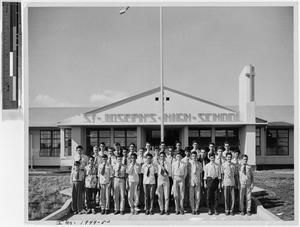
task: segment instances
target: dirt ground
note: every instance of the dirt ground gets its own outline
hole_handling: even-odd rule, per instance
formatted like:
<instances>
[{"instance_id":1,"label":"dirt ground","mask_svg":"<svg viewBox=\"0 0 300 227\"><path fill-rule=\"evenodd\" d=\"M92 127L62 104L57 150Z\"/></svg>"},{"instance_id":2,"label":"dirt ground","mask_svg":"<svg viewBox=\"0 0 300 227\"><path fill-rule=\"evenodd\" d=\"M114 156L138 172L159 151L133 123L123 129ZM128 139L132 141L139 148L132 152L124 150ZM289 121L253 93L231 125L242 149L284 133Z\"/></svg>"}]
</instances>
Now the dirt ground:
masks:
<instances>
[{"instance_id":1,"label":"dirt ground","mask_svg":"<svg viewBox=\"0 0 300 227\"><path fill-rule=\"evenodd\" d=\"M257 197L264 207L265 208L283 220L288 221L294 221L294 169L277 169L275 170L267 170L259 171L255 172L254 177L254 185L267 190L267 195L263 196Z\"/></svg>"}]
</instances>

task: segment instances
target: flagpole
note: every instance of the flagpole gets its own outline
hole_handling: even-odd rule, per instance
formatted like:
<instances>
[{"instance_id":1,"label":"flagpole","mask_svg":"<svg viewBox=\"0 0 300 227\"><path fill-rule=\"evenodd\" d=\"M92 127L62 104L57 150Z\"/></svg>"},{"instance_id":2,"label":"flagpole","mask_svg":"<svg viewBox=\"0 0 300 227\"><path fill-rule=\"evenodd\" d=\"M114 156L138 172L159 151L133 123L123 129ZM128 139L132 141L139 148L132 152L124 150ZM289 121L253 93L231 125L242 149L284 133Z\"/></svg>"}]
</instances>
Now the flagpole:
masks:
<instances>
[{"instance_id":1,"label":"flagpole","mask_svg":"<svg viewBox=\"0 0 300 227\"><path fill-rule=\"evenodd\" d=\"M161 141L164 141L164 94L163 77L163 22L162 7L160 7L160 82L161 100Z\"/></svg>"}]
</instances>

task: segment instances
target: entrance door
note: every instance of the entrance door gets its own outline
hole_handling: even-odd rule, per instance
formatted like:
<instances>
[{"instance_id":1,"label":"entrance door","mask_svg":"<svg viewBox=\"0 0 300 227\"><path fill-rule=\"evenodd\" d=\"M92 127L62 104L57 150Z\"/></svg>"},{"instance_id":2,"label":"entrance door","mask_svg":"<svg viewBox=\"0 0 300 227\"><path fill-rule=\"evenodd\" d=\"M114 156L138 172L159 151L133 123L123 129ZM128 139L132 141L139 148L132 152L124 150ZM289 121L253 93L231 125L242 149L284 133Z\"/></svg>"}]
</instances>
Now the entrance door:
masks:
<instances>
[{"instance_id":1,"label":"entrance door","mask_svg":"<svg viewBox=\"0 0 300 227\"><path fill-rule=\"evenodd\" d=\"M164 133L165 140L164 141L167 147L168 146L175 146L175 142L179 140L180 130L180 128L165 128ZM152 146L159 146L159 145L161 141L160 129L156 128L152 129L146 129L146 141L151 143Z\"/></svg>"}]
</instances>

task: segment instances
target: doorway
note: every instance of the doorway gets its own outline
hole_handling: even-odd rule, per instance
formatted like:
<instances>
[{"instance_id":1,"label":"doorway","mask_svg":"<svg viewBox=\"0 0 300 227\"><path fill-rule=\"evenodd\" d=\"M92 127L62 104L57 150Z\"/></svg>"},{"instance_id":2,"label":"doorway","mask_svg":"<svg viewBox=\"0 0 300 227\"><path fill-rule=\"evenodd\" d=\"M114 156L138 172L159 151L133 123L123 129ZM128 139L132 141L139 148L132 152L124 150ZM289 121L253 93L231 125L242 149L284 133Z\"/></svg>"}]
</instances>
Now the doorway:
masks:
<instances>
[{"instance_id":1,"label":"doorway","mask_svg":"<svg viewBox=\"0 0 300 227\"><path fill-rule=\"evenodd\" d=\"M164 141L167 147L168 146L175 146L175 142L179 140L180 134L180 128L165 128L164 133L164 137L165 137ZM160 128L147 128L146 130L145 128L146 134L146 141L151 143L152 146L159 146L161 141L161 137Z\"/></svg>"}]
</instances>

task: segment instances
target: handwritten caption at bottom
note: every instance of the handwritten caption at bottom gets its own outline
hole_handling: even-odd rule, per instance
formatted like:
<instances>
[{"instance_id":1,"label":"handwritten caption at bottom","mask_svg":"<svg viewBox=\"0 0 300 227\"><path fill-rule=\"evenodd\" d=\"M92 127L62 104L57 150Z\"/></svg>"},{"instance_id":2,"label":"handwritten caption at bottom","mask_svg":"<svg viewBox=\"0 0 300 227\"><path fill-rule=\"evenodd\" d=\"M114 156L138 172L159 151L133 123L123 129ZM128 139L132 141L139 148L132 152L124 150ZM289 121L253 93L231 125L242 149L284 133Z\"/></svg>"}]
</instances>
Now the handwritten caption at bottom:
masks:
<instances>
[{"instance_id":1,"label":"handwritten caption at bottom","mask_svg":"<svg viewBox=\"0 0 300 227\"><path fill-rule=\"evenodd\" d=\"M56 225L98 225L109 224L110 222L110 220L105 220L101 221L101 220L99 221L95 220L87 221L89 220L81 221L77 221L66 220L62 221L57 221Z\"/></svg>"}]
</instances>

